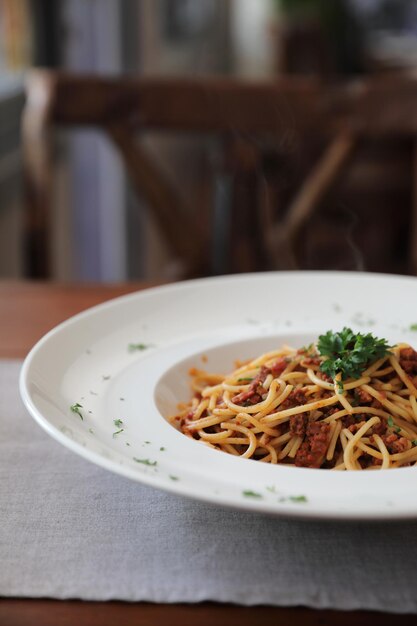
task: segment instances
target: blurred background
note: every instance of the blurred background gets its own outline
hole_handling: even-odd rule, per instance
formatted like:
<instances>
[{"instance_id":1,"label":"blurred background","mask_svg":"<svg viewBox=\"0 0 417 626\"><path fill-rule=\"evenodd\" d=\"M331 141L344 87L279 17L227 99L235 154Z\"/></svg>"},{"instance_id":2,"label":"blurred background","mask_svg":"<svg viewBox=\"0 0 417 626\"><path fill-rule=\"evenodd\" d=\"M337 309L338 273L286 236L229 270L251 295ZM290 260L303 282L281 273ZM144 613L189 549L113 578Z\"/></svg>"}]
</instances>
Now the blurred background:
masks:
<instances>
[{"instance_id":1,"label":"blurred background","mask_svg":"<svg viewBox=\"0 0 417 626\"><path fill-rule=\"evenodd\" d=\"M396 273L417 273L415 253L416 168L417 92L413 84L417 60L417 2L409 0L0 0L0 277L7 278L37 277L68 281L166 280L190 276L289 268L381 271ZM207 92L205 112L209 117L216 109L229 118L231 128L212 133L203 129L140 132L139 142L164 182L143 181L155 191L141 194L112 138L97 124L62 123L51 115L47 138L52 155L47 162L36 157L43 154L36 116L47 98L38 85L27 81L34 67L131 81L159 77L181 93L181 78L199 82ZM238 86L257 84L284 90L275 110L281 125L271 119L271 132L255 132L256 116L264 116L256 101L237 95L235 107L224 111L222 98L210 96L213 76ZM183 209L164 229L155 217L152 200L165 185L175 190ZM76 117L85 97L74 87L65 97L65 110ZM39 201L49 208L47 231L36 245L29 239L38 234ZM186 243L175 244L180 239L198 241L199 260L180 258ZM33 179L49 182L34 200ZM45 246L49 250L47 266L36 261ZM173 117L180 105L165 101L164 105ZM368 84L376 86L371 99L364 98ZM285 94L295 86L301 102ZM254 119L247 131L241 119ZM152 176L142 168L139 178Z\"/></svg>"}]
</instances>

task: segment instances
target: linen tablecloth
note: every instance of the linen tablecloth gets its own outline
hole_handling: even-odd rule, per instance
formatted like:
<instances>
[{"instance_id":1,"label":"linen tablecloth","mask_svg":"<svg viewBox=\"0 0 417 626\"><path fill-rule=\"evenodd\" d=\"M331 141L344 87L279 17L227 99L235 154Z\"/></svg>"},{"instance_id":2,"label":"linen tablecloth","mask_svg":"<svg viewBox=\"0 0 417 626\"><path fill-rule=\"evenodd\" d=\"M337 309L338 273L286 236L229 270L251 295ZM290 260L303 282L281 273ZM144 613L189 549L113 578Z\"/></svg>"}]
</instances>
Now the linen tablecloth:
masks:
<instances>
[{"instance_id":1,"label":"linen tablecloth","mask_svg":"<svg viewBox=\"0 0 417 626\"><path fill-rule=\"evenodd\" d=\"M136 483L101 469L70 452L48 437L26 412L18 394L18 378L21 362L0 360L0 595L4 596L169 602L223 601L249 605L262 604L342 609L372 609L396 612L417 612L417 523L364 524L294 521L223 509L162 492Z\"/></svg>"}]
</instances>

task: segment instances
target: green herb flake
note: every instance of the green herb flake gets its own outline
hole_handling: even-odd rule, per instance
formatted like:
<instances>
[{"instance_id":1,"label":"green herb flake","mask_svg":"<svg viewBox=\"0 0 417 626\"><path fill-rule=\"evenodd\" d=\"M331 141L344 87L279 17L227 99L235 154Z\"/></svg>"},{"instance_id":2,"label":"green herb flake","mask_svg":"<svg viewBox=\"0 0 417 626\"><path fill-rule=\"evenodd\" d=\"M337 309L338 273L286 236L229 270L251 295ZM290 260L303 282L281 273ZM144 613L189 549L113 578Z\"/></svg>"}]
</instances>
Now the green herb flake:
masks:
<instances>
[{"instance_id":1,"label":"green herb flake","mask_svg":"<svg viewBox=\"0 0 417 626\"><path fill-rule=\"evenodd\" d=\"M417 446L417 439L413 439L415 440L412 440L412 444L415 446Z\"/></svg>"},{"instance_id":2,"label":"green herb flake","mask_svg":"<svg viewBox=\"0 0 417 626\"><path fill-rule=\"evenodd\" d=\"M289 499L291 502L298 503L306 503L308 500L306 496L304 495L300 495L298 496L290 496Z\"/></svg>"},{"instance_id":3,"label":"green herb flake","mask_svg":"<svg viewBox=\"0 0 417 626\"><path fill-rule=\"evenodd\" d=\"M107 381L110 380L111 376L109 375L102 375L102 379L103 381Z\"/></svg>"},{"instance_id":4,"label":"green herb flake","mask_svg":"<svg viewBox=\"0 0 417 626\"><path fill-rule=\"evenodd\" d=\"M417 331L417 323L414 323L409 326L409 330L415 332Z\"/></svg>"},{"instance_id":5,"label":"green herb flake","mask_svg":"<svg viewBox=\"0 0 417 626\"><path fill-rule=\"evenodd\" d=\"M237 379L237 382L241 382L246 383L252 382L253 378L251 377L244 378L246 377Z\"/></svg>"},{"instance_id":6,"label":"green herb flake","mask_svg":"<svg viewBox=\"0 0 417 626\"><path fill-rule=\"evenodd\" d=\"M74 404L70 406L70 408L71 411L79 416L81 419L82 420L84 419L80 409L84 407L81 404L77 403Z\"/></svg>"},{"instance_id":7,"label":"green herb flake","mask_svg":"<svg viewBox=\"0 0 417 626\"><path fill-rule=\"evenodd\" d=\"M342 331L336 333L329 331L319 337L317 346L319 352L325 359L320 366L320 370L329 376L334 380L340 372L342 381L350 378L357 379L361 377L363 371L372 363L380 358L387 356L390 352L390 347L385 339L380 339L374 336L370 333L366 334L354 333L350 328L344 327Z\"/></svg>"},{"instance_id":8,"label":"green herb flake","mask_svg":"<svg viewBox=\"0 0 417 626\"><path fill-rule=\"evenodd\" d=\"M151 441L144 441L145 444L151 444Z\"/></svg>"},{"instance_id":9,"label":"green herb flake","mask_svg":"<svg viewBox=\"0 0 417 626\"><path fill-rule=\"evenodd\" d=\"M98 396L98 393L94 392L96 391L90 390L89 392L91 395Z\"/></svg>"},{"instance_id":10,"label":"green herb flake","mask_svg":"<svg viewBox=\"0 0 417 626\"><path fill-rule=\"evenodd\" d=\"M275 494L277 490L276 489L275 485L270 485L272 486L267 486L266 489L268 492L273 493Z\"/></svg>"},{"instance_id":11,"label":"green herb flake","mask_svg":"<svg viewBox=\"0 0 417 626\"><path fill-rule=\"evenodd\" d=\"M125 401L125 398L124 397L120 397L119 400L121 401Z\"/></svg>"},{"instance_id":12,"label":"green herb flake","mask_svg":"<svg viewBox=\"0 0 417 626\"><path fill-rule=\"evenodd\" d=\"M126 442L126 446L130 446L130 443L128 442Z\"/></svg>"},{"instance_id":13,"label":"green herb flake","mask_svg":"<svg viewBox=\"0 0 417 626\"><path fill-rule=\"evenodd\" d=\"M173 475L169 475L169 478L173 481L178 481L179 479L179 477Z\"/></svg>"},{"instance_id":14,"label":"green herb flake","mask_svg":"<svg viewBox=\"0 0 417 626\"><path fill-rule=\"evenodd\" d=\"M135 462L143 464L147 466L155 466L157 465L157 461L151 461L148 459L141 459L134 457L133 458L133 459Z\"/></svg>"},{"instance_id":15,"label":"green herb flake","mask_svg":"<svg viewBox=\"0 0 417 626\"><path fill-rule=\"evenodd\" d=\"M262 494L259 493L254 491L248 490L244 490L242 493L243 496L246 497L258 499L260 499L263 497Z\"/></svg>"},{"instance_id":16,"label":"green herb flake","mask_svg":"<svg viewBox=\"0 0 417 626\"><path fill-rule=\"evenodd\" d=\"M164 451L167 449L164 447L160 447L160 451Z\"/></svg>"},{"instance_id":17,"label":"green herb flake","mask_svg":"<svg viewBox=\"0 0 417 626\"><path fill-rule=\"evenodd\" d=\"M115 437L125 431L124 430L123 428L120 429L114 432L112 436L113 436L114 439Z\"/></svg>"},{"instance_id":18,"label":"green herb flake","mask_svg":"<svg viewBox=\"0 0 417 626\"><path fill-rule=\"evenodd\" d=\"M389 427L394 427L394 421L392 417L390 417L392 416L388 417L387 422Z\"/></svg>"},{"instance_id":19,"label":"green herb flake","mask_svg":"<svg viewBox=\"0 0 417 626\"><path fill-rule=\"evenodd\" d=\"M128 351L131 352L139 351L143 351L153 346L151 344L137 343L129 343L128 346Z\"/></svg>"},{"instance_id":20,"label":"green herb flake","mask_svg":"<svg viewBox=\"0 0 417 626\"><path fill-rule=\"evenodd\" d=\"M339 393L343 393L344 389L343 381L341 380L337 380L337 388Z\"/></svg>"},{"instance_id":21,"label":"green herb flake","mask_svg":"<svg viewBox=\"0 0 417 626\"><path fill-rule=\"evenodd\" d=\"M124 422L120 419L116 419L113 421L115 426L119 428L123 423Z\"/></svg>"},{"instance_id":22,"label":"green herb flake","mask_svg":"<svg viewBox=\"0 0 417 626\"><path fill-rule=\"evenodd\" d=\"M89 433L94 434L94 432L92 428L89 428Z\"/></svg>"}]
</instances>

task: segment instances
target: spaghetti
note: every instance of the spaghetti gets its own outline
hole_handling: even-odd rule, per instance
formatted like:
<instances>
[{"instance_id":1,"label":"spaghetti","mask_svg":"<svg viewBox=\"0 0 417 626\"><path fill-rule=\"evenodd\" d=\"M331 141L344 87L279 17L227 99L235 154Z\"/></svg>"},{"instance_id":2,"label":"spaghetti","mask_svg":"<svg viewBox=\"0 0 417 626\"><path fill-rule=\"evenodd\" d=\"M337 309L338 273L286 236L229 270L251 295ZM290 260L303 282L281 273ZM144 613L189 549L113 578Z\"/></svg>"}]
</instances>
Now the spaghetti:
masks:
<instances>
[{"instance_id":1,"label":"spaghetti","mask_svg":"<svg viewBox=\"0 0 417 626\"><path fill-rule=\"evenodd\" d=\"M329 356L322 356L316 344L298 350L285 346L279 350L267 353L238 367L235 371L225 376L194 369L190 371L194 396L190 402L179 407L180 412L169 421L186 435L220 451L266 463L283 463L302 467L341 470L382 469L416 465L417 459L417 354L408 344L400 344L389 349L379 358L367 360L353 378L339 371L333 378L326 373L329 369ZM355 335L360 338L373 336Z\"/></svg>"}]
</instances>

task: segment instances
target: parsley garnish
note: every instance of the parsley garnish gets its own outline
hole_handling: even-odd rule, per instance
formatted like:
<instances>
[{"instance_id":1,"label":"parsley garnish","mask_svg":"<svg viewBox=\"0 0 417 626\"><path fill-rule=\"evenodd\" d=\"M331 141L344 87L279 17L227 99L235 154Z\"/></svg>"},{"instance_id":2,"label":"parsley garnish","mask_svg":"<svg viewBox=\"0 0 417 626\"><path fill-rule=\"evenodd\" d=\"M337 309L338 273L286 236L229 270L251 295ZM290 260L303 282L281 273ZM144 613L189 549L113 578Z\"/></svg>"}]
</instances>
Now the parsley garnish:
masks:
<instances>
[{"instance_id":1,"label":"parsley garnish","mask_svg":"<svg viewBox=\"0 0 417 626\"><path fill-rule=\"evenodd\" d=\"M320 365L320 370L329 376L333 379L340 373L342 382L348 378L358 379L367 366L378 359L389 354L390 347L385 339L380 339L375 337L370 333L367 334L355 333L349 328L345 327L342 331L335 333L329 331L325 334L320 336L317 344L319 353L326 358Z\"/></svg>"},{"instance_id":2,"label":"parsley garnish","mask_svg":"<svg viewBox=\"0 0 417 626\"><path fill-rule=\"evenodd\" d=\"M102 380L105 381L110 380L111 376L109 375L102 375Z\"/></svg>"},{"instance_id":3,"label":"parsley garnish","mask_svg":"<svg viewBox=\"0 0 417 626\"><path fill-rule=\"evenodd\" d=\"M155 466L157 465L157 461L151 461L148 459L141 459L134 457L133 456L133 460L138 463L141 463L148 466Z\"/></svg>"},{"instance_id":4,"label":"parsley garnish","mask_svg":"<svg viewBox=\"0 0 417 626\"><path fill-rule=\"evenodd\" d=\"M304 503L308 501L306 496L304 495L300 495L298 496L290 496L289 499L292 502L300 503Z\"/></svg>"},{"instance_id":5,"label":"parsley garnish","mask_svg":"<svg viewBox=\"0 0 417 626\"><path fill-rule=\"evenodd\" d=\"M250 382L254 379L250 377L248 377L246 378L245 377L237 379L237 382Z\"/></svg>"},{"instance_id":6,"label":"parsley garnish","mask_svg":"<svg viewBox=\"0 0 417 626\"><path fill-rule=\"evenodd\" d=\"M417 439L413 439L415 440L412 440L412 444L415 446L417 446Z\"/></svg>"},{"instance_id":7,"label":"parsley garnish","mask_svg":"<svg viewBox=\"0 0 417 626\"><path fill-rule=\"evenodd\" d=\"M114 420L114 424L116 427L120 427L123 423L124 422L120 419L116 419Z\"/></svg>"},{"instance_id":8,"label":"parsley garnish","mask_svg":"<svg viewBox=\"0 0 417 626\"><path fill-rule=\"evenodd\" d=\"M258 499L263 497L260 493L249 490L246 490L242 492L242 495L246 497L257 498L259 498Z\"/></svg>"},{"instance_id":9,"label":"parsley garnish","mask_svg":"<svg viewBox=\"0 0 417 626\"><path fill-rule=\"evenodd\" d=\"M76 413L83 421L83 416L80 410L80 409L84 407L81 404L77 403L74 404L70 406L70 410L74 413Z\"/></svg>"},{"instance_id":10,"label":"parsley garnish","mask_svg":"<svg viewBox=\"0 0 417 626\"><path fill-rule=\"evenodd\" d=\"M124 430L123 428L122 428L118 430L113 433L113 438L114 438L119 434L125 431Z\"/></svg>"},{"instance_id":11,"label":"parsley garnish","mask_svg":"<svg viewBox=\"0 0 417 626\"><path fill-rule=\"evenodd\" d=\"M142 351L147 349L152 346L150 345L152 344L136 343L129 343L128 346L128 351L131 352L138 351Z\"/></svg>"},{"instance_id":12,"label":"parsley garnish","mask_svg":"<svg viewBox=\"0 0 417 626\"><path fill-rule=\"evenodd\" d=\"M393 427L394 426L394 422L392 417L390 417L392 416L388 417L387 422L389 427Z\"/></svg>"},{"instance_id":13,"label":"parsley garnish","mask_svg":"<svg viewBox=\"0 0 417 626\"><path fill-rule=\"evenodd\" d=\"M411 324L409 328L410 331L417 331L417 323L413 323L415 324Z\"/></svg>"},{"instance_id":14,"label":"parsley garnish","mask_svg":"<svg viewBox=\"0 0 417 626\"><path fill-rule=\"evenodd\" d=\"M169 478L173 481L178 481L179 479L179 477L173 475L169 475Z\"/></svg>"},{"instance_id":15,"label":"parsley garnish","mask_svg":"<svg viewBox=\"0 0 417 626\"><path fill-rule=\"evenodd\" d=\"M160 451L164 451L167 449L164 447L160 447Z\"/></svg>"}]
</instances>

